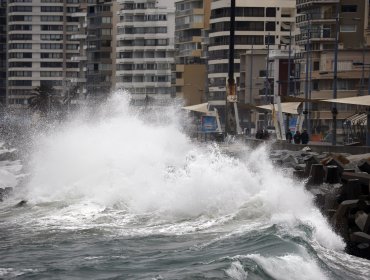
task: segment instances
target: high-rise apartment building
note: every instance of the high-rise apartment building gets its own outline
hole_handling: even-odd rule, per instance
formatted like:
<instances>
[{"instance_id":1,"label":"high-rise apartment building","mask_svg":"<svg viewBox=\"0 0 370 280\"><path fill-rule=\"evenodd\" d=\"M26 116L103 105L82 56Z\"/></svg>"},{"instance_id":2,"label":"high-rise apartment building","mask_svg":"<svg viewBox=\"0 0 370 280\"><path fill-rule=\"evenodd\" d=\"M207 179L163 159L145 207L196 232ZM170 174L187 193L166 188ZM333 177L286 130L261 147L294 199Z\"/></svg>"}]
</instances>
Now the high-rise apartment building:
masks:
<instances>
[{"instance_id":1,"label":"high-rise apartment building","mask_svg":"<svg viewBox=\"0 0 370 280\"><path fill-rule=\"evenodd\" d=\"M171 86L171 68L174 63L174 42L175 20L175 8L173 0L137 0L133 1L119 0L120 7L119 14L119 20L117 24L116 87L126 89L131 92L134 101L147 100L152 98L156 100L168 100L174 92Z\"/></svg>"},{"instance_id":2,"label":"high-rise apartment building","mask_svg":"<svg viewBox=\"0 0 370 280\"><path fill-rule=\"evenodd\" d=\"M301 97L306 97L310 99L321 99L334 98L334 76L336 36L338 35L337 68L337 90L336 97L341 98L367 94L368 74L369 68L355 66L352 62L369 63L370 61L367 52L368 43L366 38L369 20L369 2L361 0L339 0L323 1L297 0L297 27L300 31L296 38L296 43L301 47L296 56L297 69L300 70L300 91ZM309 117L312 133L328 133L332 124L332 104L314 103L306 110ZM342 121L355 112L355 107L337 104L338 134L343 126Z\"/></svg>"},{"instance_id":3,"label":"high-rise apartment building","mask_svg":"<svg viewBox=\"0 0 370 280\"><path fill-rule=\"evenodd\" d=\"M288 45L291 26L295 21L295 0L268 0L250 1L236 0L235 45L235 75L237 87L239 87L240 63L240 55L245 53L253 47L255 50L260 49L266 49L268 44L270 49L276 49L283 44ZM228 73L228 65L230 22L230 0L212 0L209 37L208 60L208 74L209 96L210 103L216 105L225 105L226 84Z\"/></svg>"},{"instance_id":4,"label":"high-rise apartment building","mask_svg":"<svg viewBox=\"0 0 370 280\"><path fill-rule=\"evenodd\" d=\"M7 16L6 18L7 12L6 8L7 4L7 0L0 0L0 113L6 105L6 90L7 68Z\"/></svg>"},{"instance_id":5,"label":"high-rise apartment building","mask_svg":"<svg viewBox=\"0 0 370 280\"><path fill-rule=\"evenodd\" d=\"M8 104L14 108L27 106L29 98L33 89L40 86L52 86L55 90L55 94L64 95L68 84L76 79L82 79L81 74L83 70L80 66L80 61L83 60L85 47L81 42L81 38L74 37L75 34L81 34L86 16L85 6L86 0L9 0L7 9L8 23L8 32L7 36L8 42Z\"/></svg>"},{"instance_id":6,"label":"high-rise apartment building","mask_svg":"<svg viewBox=\"0 0 370 280\"><path fill-rule=\"evenodd\" d=\"M87 21L87 31L88 35L87 40L87 53L88 57L87 64L87 82L86 86L89 99L92 99L98 101L106 98L111 91L115 80L115 56L116 44L115 35L117 15L117 2L113 0L90 0L88 6Z\"/></svg>"},{"instance_id":7,"label":"high-rise apartment building","mask_svg":"<svg viewBox=\"0 0 370 280\"><path fill-rule=\"evenodd\" d=\"M175 42L175 54L176 72L174 73L176 77L174 86L176 87L176 96L183 98L186 105L192 105L200 103L206 99L206 88L205 86L207 78L206 59L202 55L203 46L202 42L204 31L209 29L209 24L211 0L175 0L176 9Z\"/></svg>"}]
</instances>

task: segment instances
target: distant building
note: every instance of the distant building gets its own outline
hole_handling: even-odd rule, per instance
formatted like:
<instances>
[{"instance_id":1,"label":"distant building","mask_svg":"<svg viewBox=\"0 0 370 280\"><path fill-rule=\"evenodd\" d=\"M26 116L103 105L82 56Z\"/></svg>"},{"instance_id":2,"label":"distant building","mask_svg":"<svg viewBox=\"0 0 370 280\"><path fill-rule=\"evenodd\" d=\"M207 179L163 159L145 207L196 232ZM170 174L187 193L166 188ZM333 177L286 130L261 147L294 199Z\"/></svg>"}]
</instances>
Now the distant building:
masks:
<instances>
[{"instance_id":1,"label":"distant building","mask_svg":"<svg viewBox=\"0 0 370 280\"><path fill-rule=\"evenodd\" d=\"M240 1L236 0L235 44L235 76L238 89L240 86L240 55L244 54L253 47L255 50L260 49L266 49L268 44L271 49L276 49L280 45L289 44L289 33L292 25L295 21L295 0L271 0L249 1ZM208 72L209 100L211 104L216 105L223 106L225 102L226 83L228 74L228 66L230 18L230 0L212 1L209 37L208 60Z\"/></svg>"},{"instance_id":2,"label":"distant building","mask_svg":"<svg viewBox=\"0 0 370 280\"><path fill-rule=\"evenodd\" d=\"M0 0L0 113L6 105L6 89L7 69L7 0Z\"/></svg>"},{"instance_id":3,"label":"distant building","mask_svg":"<svg viewBox=\"0 0 370 280\"><path fill-rule=\"evenodd\" d=\"M88 98L98 101L104 100L112 90L115 80L116 45L116 33L115 35L117 19L117 1L111 0L102 1L100 0L94 0L88 2L87 17L87 63L87 82L86 86L87 90Z\"/></svg>"},{"instance_id":4,"label":"distant building","mask_svg":"<svg viewBox=\"0 0 370 280\"><path fill-rule=\"evenodd\" d=\"M202 41L204 32L209 29L209 24L211 0L175 0L176 9L175 42L175 54L176 72L174 72L175 77L173 86L176 87L176 96L184 99L185 105L192 105L201 103L206 101L207 87L205 86L207 78L206 58L202 56L203 46Z\"/></svg>"},{"instance_id":5,"label":"distant building","mask_svg":"<svg viewBox=\"0 0 370 280\"><path fill-rule=\"evenodd\" d=\"M33 89L40 86L53 86L59 96L67 95L66 91L71 83L77 82L80 96L84 93L81 83L84 78L81 74L84 70L80 63L84 60L85 48L80 38L75 37L76 34L82 34L85 27L86 11L82 10L86 7L86 0L28 0L20 1L10 0L7 7L8 25L8 79L7 83L8 93L8 103L11 108L24 108L28 106L28 99L32 94Z\"/></svg>"},{"instance_id":6,"label":"distant building","mask_svg":"<svg viewBox=\"0 0 370 280\"><path fill-rule=\"evenodd\" d=\"M339 37L337 67L338 71L337 88L337 98L348 97L367 94L367 88L369 71L368 67L355 66L352 62L370 63L370 58L366 49L370 45L367 37L369 33L369 1L357 0L343 0L323 1L297 0L297 28L301 30L296 37L296 43L300 48L295 60L300 76L300 87L299 92L301 97L307 97L311 99L328 99L333 98L333 75L335 58L336 23L337 11L339 11L338 33ZM331 130L332 120L331 104L314 103L307 109L312 132L326 134ZM355 113L355 106L337 104L338 133L341 134L344 119ZM308 60L308 73L305 69Z\"/></svg>"},{"instance_id":7,"label":"distant building","mask_svg":"<svg viewBox=\"0 0 370 280\"><path fill-rule=\"evenodd\" d=\"M119 19L117 24L116 87L128 90L133 95L133 103L140 104L149 100L155 101L159 103L166 103L174 95L174 90L171 85L171 71L174 64L174 45L175 23L175 8L173 0L141 0L133 1L119 0Z\"/></svg>"}]
</instances>

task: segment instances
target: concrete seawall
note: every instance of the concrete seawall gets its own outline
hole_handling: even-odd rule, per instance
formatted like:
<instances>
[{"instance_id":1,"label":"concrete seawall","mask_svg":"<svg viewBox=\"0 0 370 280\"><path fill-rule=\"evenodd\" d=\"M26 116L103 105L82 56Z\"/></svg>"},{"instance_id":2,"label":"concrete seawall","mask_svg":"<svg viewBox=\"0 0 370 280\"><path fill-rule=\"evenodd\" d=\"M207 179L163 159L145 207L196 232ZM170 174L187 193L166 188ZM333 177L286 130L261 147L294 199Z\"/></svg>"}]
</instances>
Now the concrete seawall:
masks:
<instances>
[{"instance_id":1,"label":"concrete seawall","mask_svg":"<svg viewBox=\"0 0 370 280\"><path fill-rule=\"evenodd\" d=\"M285 141L275 140L269 141L261 140L257 139L247 138L246 143L251 146L256 146L263 143L269 144L273 150L285 150L298 151L305 147L310 147L313 152L321 153L325 152L336 153L347 153L355 155L360 154L365 154L370 153L370 147L364 146L346 146L340 145L334 146L326 144L318 143L310 143L306 145L298 144L292 144Z\"/></svg>"}]
</instances>

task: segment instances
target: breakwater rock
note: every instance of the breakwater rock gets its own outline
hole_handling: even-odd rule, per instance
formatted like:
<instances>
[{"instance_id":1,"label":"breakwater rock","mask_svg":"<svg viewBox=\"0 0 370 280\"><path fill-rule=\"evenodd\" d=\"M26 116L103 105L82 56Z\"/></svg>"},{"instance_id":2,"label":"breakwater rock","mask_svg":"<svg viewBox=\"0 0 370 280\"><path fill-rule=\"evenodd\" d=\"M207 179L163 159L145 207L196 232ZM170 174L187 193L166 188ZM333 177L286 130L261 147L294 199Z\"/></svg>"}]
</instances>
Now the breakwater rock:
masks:
<instances>
[{"instance_id":1,"label":"breakwater rock","mask_svg":"<svg viewBox=\"0 0 370 280\"><path fill-rule=\"evenodd\" d=\"M337 233L341 235L347 244L347 249L348 253L365 258L370 259L370 154L357 155L326 153L314 153L308 147L300 151L271 151L271 160L278 165L287 168L292 168L293 175L297 180L305 182L306 189L314 195L316 204L321 210L335 229Z\"/></svg>"},{"instance_id":2,"label":"breakwater rock","mask_svg":"<svg viewBox=\"0 0 370 280\"><path fill-rule=\"evenodd\" d=\"M22 166L21 161L16 158L18 158L17 149L8 149L4 143L0 143L0 202L4 201L7 198L12 194L14 189L19 183L23 177L20 173Z\"/></svg>"}]
</instances>

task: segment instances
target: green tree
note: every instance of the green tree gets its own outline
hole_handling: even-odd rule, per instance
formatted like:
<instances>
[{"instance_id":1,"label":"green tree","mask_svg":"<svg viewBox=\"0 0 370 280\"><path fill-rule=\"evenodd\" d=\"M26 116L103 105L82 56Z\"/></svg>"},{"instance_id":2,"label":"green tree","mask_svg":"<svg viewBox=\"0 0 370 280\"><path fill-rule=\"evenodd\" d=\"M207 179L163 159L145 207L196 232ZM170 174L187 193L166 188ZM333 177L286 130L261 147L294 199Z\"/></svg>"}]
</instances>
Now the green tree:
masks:
<instances>
[{"instance_id":1,"label":"green tree","mask_svg":"<svg viewBox=\"0 0 370 280\"><path fill-rule=\"evenodd\" d=\"M61 102L60 98L55 95L55 90L52 86L46 85L42 85L40 86L35 88L32 92L33 95L29 98L28 102L30 107L32 110L40 112L41 116L46 116L52 111L54 111L61 108Z\"/></svg>"}]
</instances>

